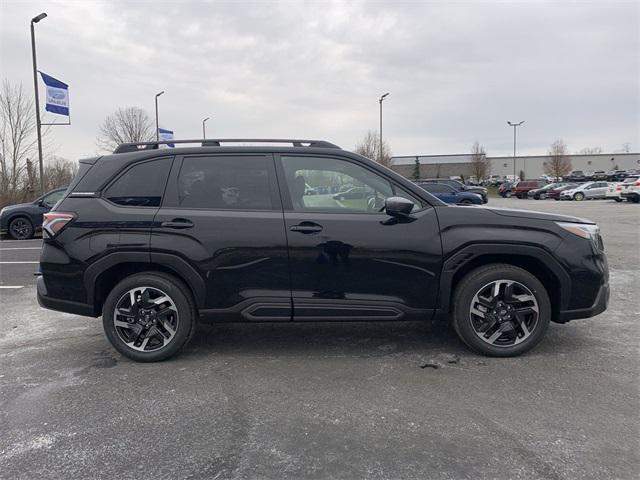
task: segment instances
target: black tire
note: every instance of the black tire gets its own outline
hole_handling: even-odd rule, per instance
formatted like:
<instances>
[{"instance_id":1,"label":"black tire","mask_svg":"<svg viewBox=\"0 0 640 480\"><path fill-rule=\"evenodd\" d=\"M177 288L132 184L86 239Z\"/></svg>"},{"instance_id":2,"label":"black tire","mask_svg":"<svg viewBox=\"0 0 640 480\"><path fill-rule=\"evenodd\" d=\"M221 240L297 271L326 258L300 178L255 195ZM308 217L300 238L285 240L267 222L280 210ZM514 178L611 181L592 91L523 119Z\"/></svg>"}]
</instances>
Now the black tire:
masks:
<instances>
[{"instance_id":1,"label":"black tire","mask_svg":"<svg viewBox=\"0 0 640 480\"><path fill-rule=\"evenodd\" d=\"M541 193L538 198L538 199L542 200L546 200L547 197L545 193Z\"/></svg>"},{"instance_id":2,"label":"black tire","mask_svg":"<svg viewBox=\"0 0 640 480\"><path fill-rule=\"evenodd\" d=\"M583 193L579 192L575 194L574 195L573 199L576 201L581 201L585 200L585 196Z\"/></svg>"},{"instance_id":3,"label":"black tire","mask_svg":"<svg viewBox=\"0 0 640 480\"><path fill-rule=\"evenodd\" d=\"M512 192L508 191L504 194L504 198L511 198L512 194Z\"/></svg>"},{"instance_id":4,"label":"black tire","mask_svg":"<svg viewBox=\"0 0 640 480\"><path fill-rule=\"evenodd\" d=\"M473 203L472 201L468 199L465 199L458 202L458 205L469 206L467 205L472 205Z\"/></svg>"},{"instance_id":5,"label":"black tire","mask_svg":"<svg viewBox=\"0 0 640 480\"><path fill-rule=\"evenodd\" d=\"M16 217L9 222L8 232L10 237L16 240L25 240L29 239L33 237L35 232L33 225L29 219L25 217Z\"/></svg>"},{"instance_id":6,"label":"black tire","mask_svg":"<svg viewBox=\"0 0 640 480\"><path fill-rule=\"evenodd\" d=\"M159 272L148 272L133 275L124 279L113 288L107 297L103 307L103 328L108 339L114 348L123 355L137 362L153 362L165 360L173 356L186 346L194 335L197 323L197 310L190 291L181 281L170 275ZM118 302L123 300L129 291L139 287L150 287L150 289L159 291L169 297L177 312L174 334L167 344L152 351L140 351L133 348L128 345L117 330L114 322L115 310Z\"/></svg>"},{"instance_id":7,"label":"black tire","mask_svg":"<svg viewBox=\"0 0 640 480\"><path fill-rule=\"evenodd\" d=\"M504 357L517 356L530 350L538 344L544 336L549 325L551 314L551 304L545 288L535 276L516 266L505 264L490 264L478 268L468 273L460 282L454 291L452 321L455 330L465 344L477 352L487 356ZM472 302L477 294L489 284L502 280L517 282L529 290L537 303L538 313L536 321L527 338L522 331L524 339L519 344L499 346L491 344L481 338L474 328L471 311Z\"/></svg>"},{"instance_id":8,"label":"black tire","mask_svg":"<svg viewBox=\"0 0 640 480\"><path fill-rule=\"evenodd\" d=\"M622 198L616 197L614 197L615 202L619 203L622 202Z\"/></svg>"}]
</instances>

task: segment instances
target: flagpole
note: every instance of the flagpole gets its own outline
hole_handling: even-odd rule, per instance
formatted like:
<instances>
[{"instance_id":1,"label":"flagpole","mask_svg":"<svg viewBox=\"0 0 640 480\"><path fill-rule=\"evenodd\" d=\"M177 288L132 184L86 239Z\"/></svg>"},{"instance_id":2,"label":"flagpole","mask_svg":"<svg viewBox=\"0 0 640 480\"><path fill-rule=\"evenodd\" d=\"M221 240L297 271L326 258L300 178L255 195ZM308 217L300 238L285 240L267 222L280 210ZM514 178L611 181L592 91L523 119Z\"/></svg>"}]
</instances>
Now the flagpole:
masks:
<instances>
[{"instance_id":1,"label":"flagpole","mask_svg":"<svg viewBox=\"0 0 640 480\"><path fill-rule=\"evenodd\" d=\"M39 97L37 77L37 67L34 24L38 22L47 16L46 12L41 14L31 19L30 26L32 53L33 74L34 84L36 119L39 166L40 186L40 193L44 195L44 182L43 161L40 114Z\"/></svg>"}]
</instances>

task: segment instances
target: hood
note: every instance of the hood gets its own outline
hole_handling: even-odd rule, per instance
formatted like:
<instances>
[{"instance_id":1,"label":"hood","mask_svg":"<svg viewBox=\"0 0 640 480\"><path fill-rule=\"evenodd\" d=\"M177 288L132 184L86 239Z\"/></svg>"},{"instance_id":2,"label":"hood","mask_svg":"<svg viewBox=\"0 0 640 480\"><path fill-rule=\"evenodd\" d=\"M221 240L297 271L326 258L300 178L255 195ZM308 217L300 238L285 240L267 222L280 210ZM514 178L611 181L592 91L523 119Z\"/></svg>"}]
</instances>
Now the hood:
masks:
<instances>
[{"instance_id":1,"label":"hood","mask_svg":"<svg viewBox=\"0 0 640 480\"><path fill-rule=\"evenodd\" d=\"M470 192L476 191L486 193L487 191L488 190L484 187L480 186L465 186L465 190L468 191L472 191Z\"/></svg>"},{"instance_id":2,"label":"hood","mask_svg":"<svg viewBox=\"0 0 640 480\"><path fill-rule=\"evenodd\" d=\"M10 211L23 209L29 207L33 207L33 202L26 202L28 203L23 203L11 205L5 206L7 207L2 208L2 212L8 212Z\"/></svg>"},{"instance_id":3,"label":"hood","mask_svg":"<svg viewBox=\"0 0 640 480\"><path fill-rule=\"evenodd\" d=\"M485 209L502 216L520 218L525 218L543 220L567 222L591 224L595 224L595 222L583 218L535 211L527 210L482 207L477 207Z\"/></svg>"}]
</instances>

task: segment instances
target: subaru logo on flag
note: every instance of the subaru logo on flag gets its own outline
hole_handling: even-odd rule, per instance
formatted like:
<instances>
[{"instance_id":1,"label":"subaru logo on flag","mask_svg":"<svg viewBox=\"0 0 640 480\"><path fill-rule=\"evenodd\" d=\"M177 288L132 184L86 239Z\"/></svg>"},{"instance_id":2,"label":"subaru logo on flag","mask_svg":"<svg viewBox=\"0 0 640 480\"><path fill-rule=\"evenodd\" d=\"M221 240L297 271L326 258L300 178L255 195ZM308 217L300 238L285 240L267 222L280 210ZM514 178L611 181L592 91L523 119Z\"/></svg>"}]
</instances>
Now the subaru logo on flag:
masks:
<instances>
[{"instance_id":1,"label":"subaru logo on flag","mask_svg":"<svg viewBox=\"0 0 640 480\"><path fill-rule=\"evenodd\" d=\"M45 110L55 114L69 116L69 106L68 85L42 72L39 72L46 87L46 101Z\"/></svg>"}]
</instances>

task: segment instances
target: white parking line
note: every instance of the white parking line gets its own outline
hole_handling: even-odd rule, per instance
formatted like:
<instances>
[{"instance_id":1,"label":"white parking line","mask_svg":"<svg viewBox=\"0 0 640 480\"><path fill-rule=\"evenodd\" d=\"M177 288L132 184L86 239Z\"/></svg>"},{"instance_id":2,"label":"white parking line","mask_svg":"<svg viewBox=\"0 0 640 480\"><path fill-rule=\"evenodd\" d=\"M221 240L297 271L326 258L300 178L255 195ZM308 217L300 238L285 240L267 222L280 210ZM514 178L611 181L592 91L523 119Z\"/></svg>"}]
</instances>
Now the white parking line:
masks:
<instances>
[{"instance_id":1,"label":"white parking line","mask_svg":"<svg viewBox=\"0 0 640 480\"><path fill-rule=\"evenodd\" d=\"M0 248L0 251L19 250L38 250L42 248L40 247L10 247L8 248Z\"/></svg>"},{"instance_id":2,"label":"white parking line","mask_svg":"<svg viewBox=\"0 0 640 480\"><path fill-rule=\"evenodd\" d=\"M25 286L0 286L0 289L20 289L24 287Z\"/></svg>"},{"instance_id":3,"label":"white parking line","mask_svg":"<svg viewBox=\"0 0 640 480\"><path fill-rule=\"evenodd\" d=\"M38 261L0 261L0 264L36 264L41 263Z\"/></svg>"}]
</instances>

